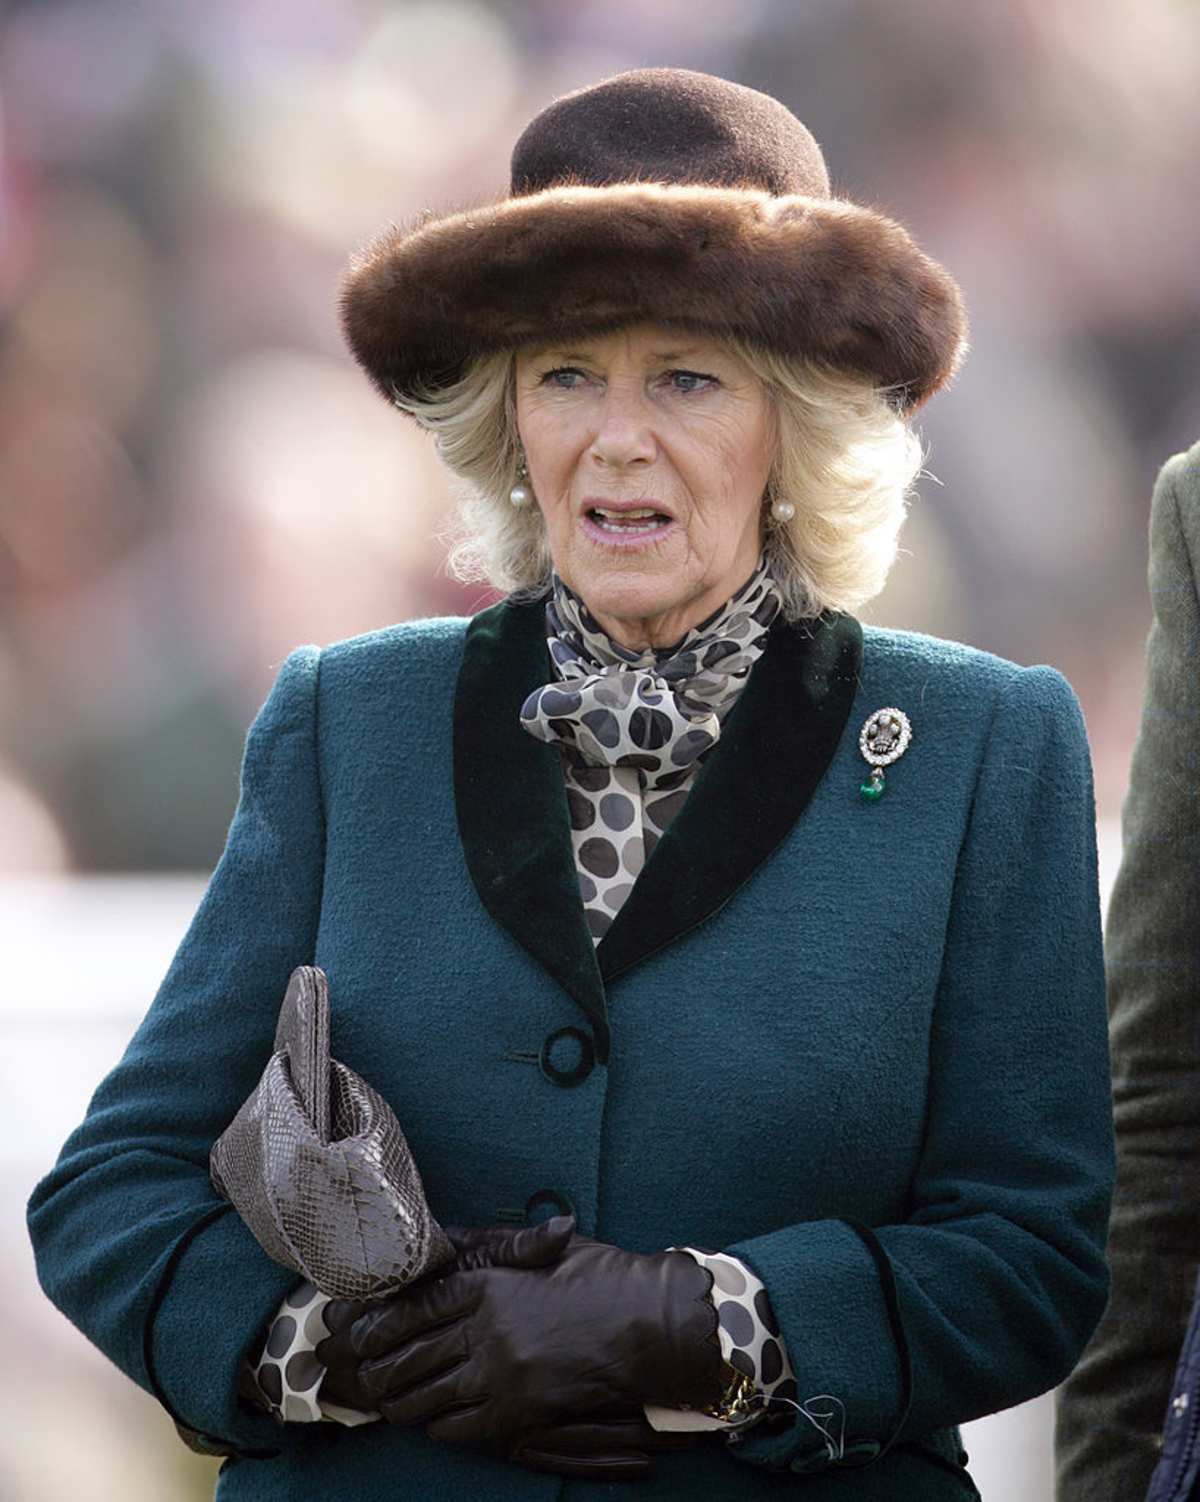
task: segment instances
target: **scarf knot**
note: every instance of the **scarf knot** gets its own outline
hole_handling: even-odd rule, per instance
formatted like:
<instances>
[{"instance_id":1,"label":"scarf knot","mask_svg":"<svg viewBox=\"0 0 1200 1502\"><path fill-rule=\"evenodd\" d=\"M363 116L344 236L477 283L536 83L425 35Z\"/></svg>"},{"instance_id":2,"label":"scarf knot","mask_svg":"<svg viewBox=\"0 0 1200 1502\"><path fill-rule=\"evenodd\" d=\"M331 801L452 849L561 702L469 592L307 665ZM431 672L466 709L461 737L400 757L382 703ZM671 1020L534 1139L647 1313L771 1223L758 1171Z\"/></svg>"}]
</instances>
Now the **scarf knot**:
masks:
<instances>
[{"instance_id":1,"label":"scarf knot","mask_svg":"<svg viewBox=\"0 0 1200 1502\"><path fill-rule=\"evenodd\" d=\"M670 648L636 651L611 640L580 598L556 575L546 610L548 647L557 679L532 693L521 708L521 724L534 738L562 746L572 760L585 765L637 768L648 786L661 787L682 776L719 741L723 715L729 711L764 645L764 639L781 606L780 596L763 558L750 578L727 602Z\"/></svg>"}]
</instances>

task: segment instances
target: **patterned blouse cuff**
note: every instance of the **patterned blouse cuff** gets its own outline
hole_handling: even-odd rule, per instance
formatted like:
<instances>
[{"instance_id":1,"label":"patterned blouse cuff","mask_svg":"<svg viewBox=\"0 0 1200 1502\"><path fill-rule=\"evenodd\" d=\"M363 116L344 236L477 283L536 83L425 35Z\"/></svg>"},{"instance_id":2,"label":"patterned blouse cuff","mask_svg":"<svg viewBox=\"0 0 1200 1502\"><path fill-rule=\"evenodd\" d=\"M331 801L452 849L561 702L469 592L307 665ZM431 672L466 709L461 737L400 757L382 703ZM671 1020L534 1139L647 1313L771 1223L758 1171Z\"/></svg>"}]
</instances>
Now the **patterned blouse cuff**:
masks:
<instances>
[{"instance_id":1,"label":"patterned blouse cuff","mask_svg":"<svg viewBox=\"0 0 1200 1502\"><path fill-rule=\"evenodd\" d=\"M269 1409L280 1423L333 1421L351 1427L379 1420L380 1415L320 1401L319 1392L325 1369L315 1354L316 1345L331 1333L325 1325L324 1310L330 1299L305 1280L288 1294L278 1309L259 1358L251 1364L255 1381ZM764 1285L744 1262L723 1253L685 1246L670 1249L687 1253L713 1276L712 1298L718 1317L718 1337L723 1358L754 1381L760 1401L757 1417L761 1419L772 1399L796 1398L794 1378ZM731 1441L748 1422L729 1423L704 1414L646 1404L646 1419L658 1430L699 1429L729 1429Z\"/></svg>"},{"instance_id":2,"label":"patterned blouse cuff","mask_svg":"<svg viewBox=\"0 0 1200 1502\"><path fill-rule=\"evenodd\" d=\"M333 1421L350 1427L379 1420L378 1412L364 1412L321 1401L319 1395L325 1369L315 1354L316 1345L332 1332L325 1326L324 1309L331 1299L304 1280L287 1295L273 1319L261 1355L251 1364L255 1380L267 1407L279 1423Z\"/></svg>"},{"instance_id":3,"label":"patterned blouse cuff","mask_svg":"<svg viewBox=\"0 0 1200 1502\"><path fill-rule=\"evenodd\" d=\"M739 1259L720 1252L683 1246L668 1248L687 1253L713 1276L711 1295L718 1317L718 1338L723 1358L736 1370L751 1378L755 1385L756 1414L749 1420L726 1422L697 1412L645 1404L646 1418L653 1428L660 1430L729 1429L729 1442L735 1442L740 1431L764 1417L772 1401L795 1400L795 1379L765 1287L753 1271Z\"/></svg>"}]
</instances>

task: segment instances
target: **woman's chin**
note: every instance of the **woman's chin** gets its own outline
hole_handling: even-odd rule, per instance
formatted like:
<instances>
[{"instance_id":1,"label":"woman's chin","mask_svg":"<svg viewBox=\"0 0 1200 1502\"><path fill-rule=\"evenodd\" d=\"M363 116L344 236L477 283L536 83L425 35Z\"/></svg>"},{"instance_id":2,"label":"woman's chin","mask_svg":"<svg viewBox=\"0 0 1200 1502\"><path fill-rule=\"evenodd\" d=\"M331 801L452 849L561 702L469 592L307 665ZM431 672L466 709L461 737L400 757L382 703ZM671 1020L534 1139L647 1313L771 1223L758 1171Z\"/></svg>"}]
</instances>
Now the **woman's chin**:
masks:
<instances>
[{"instance_id":1,"label":"woman's chin","mask_svg":"<svg viewBox=\"0 0 1200 1502\"><path fill-rule=\"evenodd\" d=\"M566 560L569 570L561 568L557 570L589 605L602 610L627 605L634 611L664 608L662 602L678 596L685 550L678 545L685 538L682 529L674 528L670 532L652 542L643 541L635 546L597 544L585 537Z\"/></svg>"}]
</instances>

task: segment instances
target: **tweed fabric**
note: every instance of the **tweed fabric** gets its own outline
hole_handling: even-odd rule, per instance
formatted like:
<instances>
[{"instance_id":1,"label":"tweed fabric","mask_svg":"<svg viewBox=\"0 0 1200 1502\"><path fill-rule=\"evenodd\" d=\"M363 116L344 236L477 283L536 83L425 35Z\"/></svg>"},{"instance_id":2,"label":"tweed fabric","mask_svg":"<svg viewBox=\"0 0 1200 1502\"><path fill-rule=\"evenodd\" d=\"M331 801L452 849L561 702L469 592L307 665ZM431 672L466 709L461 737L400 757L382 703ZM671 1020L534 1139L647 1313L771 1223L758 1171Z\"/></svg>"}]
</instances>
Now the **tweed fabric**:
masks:
<instances>
[{"instance_id":1,"label":"tweed fabric","mask_svg":"<svg viewBox=\"0 0 1200 1502\"><path fill-rule=\"evenodd\" d=\"M537 1475L394 1426L279 1425L239 1408L236 1381L247 1332L263 1329L293 1278L269 1261L207 1180L208 1149L257 1079L290 969L310 956L349 1003L334 1016L332 1050L396 1106L438 1220L458 1225L527 1217L550 1191L576 1211L583 1232L635 1251L681 1242L718 1248L747 1263L768 1287L802 1400L830 1393L846 1408L842 1462L801 1414L775 1434L758 1425L739 1444L659 1457L653 1491L667 1502L770 1497L801 1477L806 1502L945 1502L973 1495L954 1425L1055 1386L1086 1344L1108 1293L1103 1253L1112 1164L1093 808L1086 738L1075 699L1062 677L914 634L867 627L850 715L802 814L722 904L606 984L609 1054L568 1089L537 1067L540 1041L589 1013L481 902L458 836L452 728L467 623L412 623L289 658L248 737L240 802L220 866L148 1015L30 1203L30 1227L44 1290L119 1367L204 1433L231 1438L244 1452L221 1468L218 1502L391 1502L399 1476L415 1496L599 1502L611 1488ZM686 809L654 856L668 870L671 838L731 756L742 780L760 774L792 706L757 690L774 656L796 650L794 633L776 630ZM915 739L876 805L863 803L857 727L882 704L911 714ZM876 1263L845 1218L872 1226L891 1266L912 1362L914 1402L897 1446L867 1470L855 1470L890 1433L900 1408L900 1367ZM556 755L516 730L545 777L561 777ZM491 617L502 638L534 607L508 607ZM511 703L537 685L513 676Z\"/></svg>"},{"instance_id":2,"label":"tweed fabric","mask_svg":"<svg viewBox=\"0 0 1200 1502\"><path fill-rule=\"evenodd\" d=\"M1200 1111L1200 812L1195 791L1200 773L1200 604L1200 443L1164 464L1154 489L1150 519L1149 589L1154 613L1146 650L1145 698L1123 813L1123 855L1107 917L1107 951L1118 1172L1109 1246L1113 1280L1112 1297L1100 1326L1059 1398L1056 1446L1059 1502L1092 1502L1095 1498L1144 1496L1159 1456L1164 1419L1170 1412L1172 1373L1184 1338L1200 1260L1200 1197L1196 1190Z\"/></svg>"}]
</instances>

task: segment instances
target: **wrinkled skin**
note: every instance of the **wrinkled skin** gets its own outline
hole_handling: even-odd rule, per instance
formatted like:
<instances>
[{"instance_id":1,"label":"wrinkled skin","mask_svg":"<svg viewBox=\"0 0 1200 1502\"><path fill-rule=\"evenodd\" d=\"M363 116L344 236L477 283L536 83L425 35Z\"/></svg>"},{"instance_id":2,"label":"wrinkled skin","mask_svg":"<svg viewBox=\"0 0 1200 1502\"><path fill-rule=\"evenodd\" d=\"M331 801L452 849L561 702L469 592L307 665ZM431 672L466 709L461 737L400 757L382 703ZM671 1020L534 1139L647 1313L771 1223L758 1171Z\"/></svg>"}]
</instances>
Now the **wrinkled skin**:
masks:
<instances>
[{"instance_id":1,"label":"wrinkled skin","mask_svg":"<svg viewBox=\"0 0 1200 1502\"><path fill-rule=\"evenodd\" d=\"M528 346L517 351L515 381L517 424L534 496L544 521L553 566L613 639L631 648L672 645L729 598L752 575L762 547L765 493L777 449L777 418L771 397L759 377L723 339L647 323L563 345ZM644 532L603 529L592 514L595 507L647 507L660 515L661 523Z\"/></svg>"}]
</instances>

